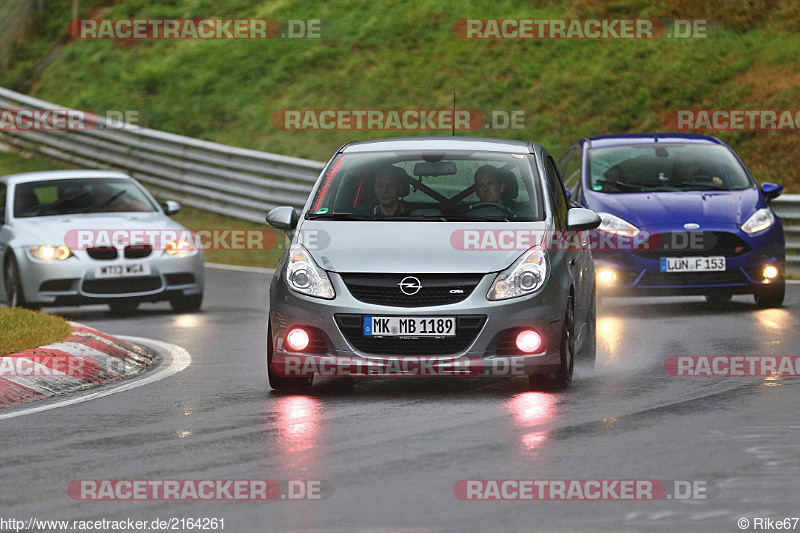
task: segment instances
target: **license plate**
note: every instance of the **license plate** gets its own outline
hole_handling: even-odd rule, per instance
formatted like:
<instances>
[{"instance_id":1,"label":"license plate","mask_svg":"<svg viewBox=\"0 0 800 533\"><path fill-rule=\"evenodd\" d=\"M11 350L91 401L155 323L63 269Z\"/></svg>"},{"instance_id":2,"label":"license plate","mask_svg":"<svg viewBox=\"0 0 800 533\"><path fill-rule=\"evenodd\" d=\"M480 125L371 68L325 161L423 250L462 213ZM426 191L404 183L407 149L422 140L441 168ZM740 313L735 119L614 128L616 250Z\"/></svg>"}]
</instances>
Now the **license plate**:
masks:
<instances>
[{"instance_id":1,"label":"license plate","mask_svg":"<svg viewBox=\"0 0 800 533\"><path fill-rule=\"evenodd\" d=\"M388 336L431 337L456 336L455 317L390 317L364 316L363 335Z\"/></svg>"},{"instance_id":2,"label":"license plate","mask_svg":"<svg viewBox=\"0 0 800 533\"><path fill-rule=\"evenodd\" d=\"M115 264L113 265L109 265L99 266L95 268L95 278L133 277L138 276L146 276L151 274L150 264Z\"/></svg>"},{"instance_id":3,"label":"license plate","mask_svg":"<svg viewBox=\"0 0 800 533\"><path fill-rule=\"evenodd\" d=\"M724 256L714 256L712 257L687 257L661 258L661 272L694 272L717 271L726 271L726 260Z\"/></svg>"}]
</instances>

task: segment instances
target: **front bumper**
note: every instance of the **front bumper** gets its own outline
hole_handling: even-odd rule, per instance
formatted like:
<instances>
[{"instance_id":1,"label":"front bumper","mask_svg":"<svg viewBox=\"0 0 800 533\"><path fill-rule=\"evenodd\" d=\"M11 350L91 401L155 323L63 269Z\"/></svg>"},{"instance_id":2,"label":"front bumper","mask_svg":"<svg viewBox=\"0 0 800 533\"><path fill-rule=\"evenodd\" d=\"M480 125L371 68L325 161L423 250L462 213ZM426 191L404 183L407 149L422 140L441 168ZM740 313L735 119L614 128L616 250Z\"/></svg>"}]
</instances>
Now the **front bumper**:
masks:
<instances>
[{"instance_id":1,"label":"front bumper","mask_svg":"<svg viewBox=\"0 0 800 533\"><path fill-rule=\"evenodd\" d=\"M730 233L740 238L749 249L744 254L732 256L725 253L726 270L717 272L689 273L662 273L660 258L644 258L631 251L594 251L594 256L598 278L597 286L599 294L612 295L616 294L636 296L671 295L706 295L718 292L737 294L751 294L764 287L785 281L785 250L782 227L777 224L762 234L754 236L745 234L736 226L724 226L704 228L704 230ZM769 280L763 278L762 273L767 265L778 267L779 277ZM606 269L614 273L613 281L604 281L601 276ZM660 232L686 232L682 228L653 228ZM685 256L718 255L712 252L708 253L687 252Z\"/></svg>"},{"instance_id":2,"label":"front bumper","mask_svg":"<svg viewBox=\"0 0 800 533\"><path fill-rule=\"evenodd\" d=\"M567 292L553 277L535 295L501 301L487 301L486 295L496 274L485 275L467 299L454 304L420 307L397 307L364 303L353 297L338 274L329 273L337 296L332 300L325 300L296 293L289 288L279 270L273 279L271 289L270 321L273 351L273 370L288 362L296 368L299 361L308 374L334 375L528 375L554 371L560 363L560 345ZM395 353L371 353L357 348L358 340L342 326L341 317L360 317L369 316L483 317L472 338L467 339L462 348L450 353L431 353L429 345L423 355L401 348ZM510 354L498 350L500 339L514 328L529 328L538 332L543 341L541 352L533 354ZM324 345L320 353L300 353L289 350L283 341L288 329L299 325L318 332Z\"/></svg>"},{"instance_id":3,"label":"front bumper","mask_svg":"<svg viewBox=\"0 0 800 533\"><path fill-rule=\"evenodd\" d=\"M74 306L123 300L149 302L167 300L174 297L195 295L203 293L204 279L203 255L200 251L184 256L169 256L160 251L154 251L146 258L134 259L94 260L84 251L73 251L74 256L62 261L44 261L31 259L25 250L15 250L20 272L20 276L25 298L28 303L40 306ZM136 264L149 264L151 274L141 277L103 278L95 278L95 267Z\"/></svg>"}]
</instances>

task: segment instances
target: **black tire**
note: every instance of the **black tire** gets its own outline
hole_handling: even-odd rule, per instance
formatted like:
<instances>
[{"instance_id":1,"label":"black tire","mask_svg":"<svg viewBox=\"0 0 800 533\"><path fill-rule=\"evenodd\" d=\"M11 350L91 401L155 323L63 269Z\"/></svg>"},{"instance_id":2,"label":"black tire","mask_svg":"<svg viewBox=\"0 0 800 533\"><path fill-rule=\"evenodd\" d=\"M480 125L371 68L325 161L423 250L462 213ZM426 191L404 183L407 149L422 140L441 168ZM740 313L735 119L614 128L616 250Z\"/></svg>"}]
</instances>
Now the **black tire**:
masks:
<instances>
[{"instance_id":1,"label":"black tire","mask_svg":"<svg viewBox=\"0 0 800 533\"><path fill-rule=\"evenodd\" d=\"M201 308L203 297L203 293L189 296L183 296L183 295L174 297L170 300L170 304L173 310L177 312L192 312L197 311Z\"/></svg>"},{"instance_id":2,"label":"black tire","mask_svg":"<svg viewBox=\"0 0 800 533\"><path fill-rule=\"evenodd\" d=\"M12 255L6 262L4 272L4 281L5 299L6 303L9 307L30 308L25 299L20 277L18 264Z\"/></svg>"},{"instance_id":3,"label":"black tire","mask_svg":"<svg viewBox=\"0 0 800 533\"><path fill-rule=\"evenodd\" d=\"M716 305L721 305L730 302L732 298L733 294L729 292L716 292L706 295L706 300L709 304Z\"/></svg>"},{"instance_id":4,"label":"black tire","mask_svg":"<svg viewBox=\"0 0 800 533\"><path fill-rule=\"evenodd\" d=\"M781 282L758 289L754 294L755 304L760 308L774 308L781 307L784 301L785 295L785 282L781 281Z\"/></svg>"},{"instance_id":5,"label":"black tire","mask_svg":"<svg viewBox=\"0 0 800 533\"><path fill-rule=\"evenodd\" d=\"M112 314L121 316L128 315L134 313L138 309L139 303L138 301L119 300L120 301L110 302L109 304L110 310Z\"/></svg>"},{"instance_id":6,"label":"black tire","mask_svg":"<svg viewBox=\"0 0 800 533\"><path fill-rule=\"evenodd\" d=\"M596 320L596 297L593 295L586 321L586 327L582 341L580 350L576 354L576 359L587 364L594 369L596 358L597 347Z\"/></svg>"},{"instance_id":7,"label":"black tire","mask_svg":"<svg viewBox=\"0 0 800 533\"><path fill-rule=\"evenodd\" d=\"M280 392L302 391L308 389L312 386L314 377L313 375L306 377L294 377L280 376L273 372L272 366L273 350L271 324L268 327L268 352L267 356L268 374L268 378L270 386L273 390Z\"/></svg>"},{"instance_id":8,"label":"black tire","mask_svg":"<svg viewBox=\"0 0 800 533\"><path fill-rule=\"evenodd\" d=\"M573 377L575 353L574 346L574 309L572 300L570 300L564 321L560 346L560 364L556 372L549 374L536 374L529 376L529 382L532 390L549 390L565 388L572 382Z\"/></svg>"}]
</instances>

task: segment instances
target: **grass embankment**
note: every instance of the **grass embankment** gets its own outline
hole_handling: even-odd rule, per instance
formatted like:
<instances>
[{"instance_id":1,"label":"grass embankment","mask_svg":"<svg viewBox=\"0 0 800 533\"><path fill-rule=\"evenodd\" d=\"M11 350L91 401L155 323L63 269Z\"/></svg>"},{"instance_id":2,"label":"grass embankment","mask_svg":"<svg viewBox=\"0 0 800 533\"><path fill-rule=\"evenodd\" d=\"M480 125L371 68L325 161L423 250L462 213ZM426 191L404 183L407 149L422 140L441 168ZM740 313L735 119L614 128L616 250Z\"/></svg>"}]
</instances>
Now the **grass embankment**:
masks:
<instances>
[{"instance_id":1,"label":"grass embankment","mask_svg":"<svg viewBox=\"0 0 800 533\"><path fill-rule=\"evenodd\" d=\"M0 356L6 355L56 342L66 337L72 332L72 328L63 318L53 315L22 309L13 309L6 307L0 307Z\"/></svg>"},{"instance_id":2,"label":"grass embankment","mask_svg":"<svg viewBox=\"0 0 800 533\"><path fill-rule=\"evenodd\" d=\"M114 18L221 17L308 18L328 20L330 33L322 40L231 41L65 41L69 2L48 2L48 13L38 15L36 29L14 58L14 65L0 76L0 85L27 90L44 99L77 108L138 110L154 128L229 144L324 161L343 142L396 133L367 131L280 131L270 123L273 112L283 109L449 108L455 90L461 108L485 110L525 110L528 116L525 130L481 131L485 135L538 140L557 155L576 138L601 134L667 130L663 117L674 109L797 109L800 98L800 6L792 0L761 0L748 2L668 0L662 2L577 0L567 2L507 0L434 0L374 2L363 0L273 2L266 0L174 0L167 5L141 0L121 2L90 0L81 3L82 16ZM456 19L482 17L535 18L582 17L707 18L717 23L705 39L613 41L479 41L458 39L451 30ZM789 192L800 192L800 175L795 171L800 138L797 132L720 132L719 136L740 153L758 181L782 182ZM45 69L39 59L57 43L62 47Z\"/></svg>"}]
</instances>

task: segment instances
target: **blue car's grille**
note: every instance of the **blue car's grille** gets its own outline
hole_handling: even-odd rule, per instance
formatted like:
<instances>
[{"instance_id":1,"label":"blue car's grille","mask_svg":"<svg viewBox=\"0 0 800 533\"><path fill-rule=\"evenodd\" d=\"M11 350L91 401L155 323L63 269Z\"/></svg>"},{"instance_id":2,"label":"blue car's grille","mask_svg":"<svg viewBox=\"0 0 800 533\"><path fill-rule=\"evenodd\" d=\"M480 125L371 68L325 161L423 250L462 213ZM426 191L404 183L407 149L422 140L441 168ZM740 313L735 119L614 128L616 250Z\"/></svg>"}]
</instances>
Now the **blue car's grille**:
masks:
<instances>
[{"instance_id":1,"label":"blue car's grille","mask_svg":"<svg viewBox=\"0 0 800 533\"><path fill-rule=\"evenodd\" d=\"M655 272L645 273L639 281L638 286L642 287L655 286L680 286L703 285L723 285L746 284L747 280L743 274L739 271L727 271L723 272L691 272L661 273Z\"/></svg>"},{"instance_id":2,"label":"blue car's grille","mask_svg":"<svg viewBox=\"0 0 800 533\"><path fill-rule=\"evenodd\" d=\"M750 247L737 235L727 232L669 232L656 234L652 246L659 245L654 249L644 249L648 245L644 243L632 253L636 256L647 259L659 259L663 257L714 256L737 257L750 251Z\"/></svg>"}]
</instances>

